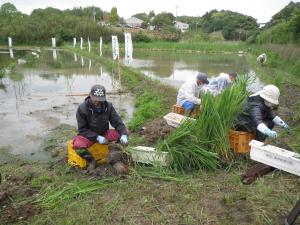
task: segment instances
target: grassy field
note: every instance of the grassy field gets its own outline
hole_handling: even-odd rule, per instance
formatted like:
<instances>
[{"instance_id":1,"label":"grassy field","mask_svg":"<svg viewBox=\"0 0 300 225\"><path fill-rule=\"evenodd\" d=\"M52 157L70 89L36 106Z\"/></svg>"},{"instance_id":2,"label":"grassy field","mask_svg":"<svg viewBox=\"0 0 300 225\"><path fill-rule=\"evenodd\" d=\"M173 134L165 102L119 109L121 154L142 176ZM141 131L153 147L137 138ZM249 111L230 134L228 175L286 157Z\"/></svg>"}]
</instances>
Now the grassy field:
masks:
<instances>
[{"instance_id":1,"label":"grassy field","mask_svg":"<svg viewBox=\"0 0 300 225\"><path fill-rule=\"evenodd\" d=\"M239 180L240 173L251 164L247 161L241 160L225 170L219 170L215 172L201 172L191 175L187 175L165 180L163 176L159 179L143 177L144 172L134 171L128 178L114 178L107 180L93 180L90 176L79 173L64 165L57 165L53 168L39 165L30 165L19 162L2 166L1 171L4 176L3 187L12 188L14 192L11 199L16 207L23 209L31 205L31 215L25 224L214 224L227 225L254 224L258 225L273 224L282 224L283 218L295 203L298 196L299 179L286 173L277 171L260 179L251 185L245 186ZM24 224L22 217L18 217L8 222ZM78 186L89 185L92 190L79 191ZM24 198L24 190L31 190L32 194ZM2 220L7 216L1 215L1 224L5 224ZM0 213L5 213L6 209L1 207ZM53 198L56 204L50 204ZM43 197L48 197L47 202ZM26 219L26 215L21 215Z\"/></svg>"},{"instance_id":2,"label":"grassy field","mask_svg":"<svg viewBox=\"0 0 300 225\"><path fill-rule=\"evenodd\" d=\"M197 224L228 225L253 224L258 225L275 224L282 224L285 217L299 198L299 178L284 172L276 171L263 177L250 185L243 185L240 180L240 174L254 163L246 157L239 157L226 167L213 172L199 171L192 174L184 174L162 173L149 167L142 168L135 166L128 177L118 177L101 180L97 177L79 172L67 166L65 160L52 164L29 163L19 160L9 161L2 159L0 163L0 172L2 176L2 182L0 188L0 224ZM146 78L138 71L119 65L122 76L122 83L137 97L135 101L136 107L134 118L129 125L132 130L137 130L146 121L161 116L170 110L176 96L176 90ZM282 105L294 113L287 114L286 118L291 125L292 136L282 136L290 144L297 145L299 136L299 114L300 108L299 95L296 99L297 104L288 101L298 90L296 86L291 93L289 85L299 82L298 78L292 73L288 73L287 77L297 80L293 82L285 77L284 68L268 67L260 67L256 62L256 52L260 49L252 49L247 56L250 64L264 80L281 86L283 90L283 99L287 102ZM229 43L224 46L219 43L201 43L193 50L210 49L214 51L236 51L248 48L242 44ZM117 69L116 65L111 60L99 57L96 49L91 53L66 46L65 49L99 60L108 70ZM53 132L63 133L58 139L57 133L49 136L56 137L50 145L54 146L66 142L69 138L68 134L74 132L74 128L66 126ZM171 43L150 43L139 47L148 48L177 48ZM190 50L194 44L183 44L178 48ZM130 144L137 144L143 141L133 137ZM286 110L280 110L283 116ZM272 66L272 56L270 60Z\"/></svg>"}]
</instances>

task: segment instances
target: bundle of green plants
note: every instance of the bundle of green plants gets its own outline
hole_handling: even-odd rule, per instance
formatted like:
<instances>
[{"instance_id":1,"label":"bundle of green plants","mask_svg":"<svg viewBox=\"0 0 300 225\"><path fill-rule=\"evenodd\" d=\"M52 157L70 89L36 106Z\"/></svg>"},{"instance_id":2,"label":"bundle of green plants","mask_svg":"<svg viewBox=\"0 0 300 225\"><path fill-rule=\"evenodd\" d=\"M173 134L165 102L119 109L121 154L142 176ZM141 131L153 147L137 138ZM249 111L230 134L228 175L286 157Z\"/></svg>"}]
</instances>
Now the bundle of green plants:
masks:
<instances>
[{"instance_id":1,"label":"bundle of green plants","mask_svg":"<svg viewBox=\"0 0 300 225\"><path fill-rule=\"evenodd\" d=\"M170 167L178 171L201 170L201 169L216 170L219 165L219 158L231 159L231 153L229 145L228 132L234 125L235 118L242 110L246 99L248 95L247 86L249 79L247 76L240 76L232 86L224 90L221 94L214 98L210 93L207 93L201 97L201 115L194 121L185 122L178 128L166 139L158 144L157 148L161 151L168 151L171 162Z\"/></svg>"},{"instance_id":2,"label":"bundle of green plants","mask_svg":"<svg viewBox=\"0 0 300 225\"><path fill-rule=\"evenodd\" d=\"M71 199L79 197L84 194L100 189L103 189L114 184L116 180L116 178L105 178L107 179L97 180L85 180L77 181L72 183L68 183L63 186L57 186L57 184L54 184L49 186L45 189L44 189L35 202L39 204L41 207L48 208L54 208L62 202Z\"/></svg>"},{"instance_id":3,"label":"bundle of green plants","mask_svg":"<svg viewBox=\"0 0 300 225\"><path fill-rule=\"evenodd\" d=\"M140 163L136 163L135 166L130 168L130 172L131 176L137 179L141 179L145 178L156 179L167 181L178 182L182 182L186 181L188 177L186 176L176 174L173 170L166 168L161 167L159 164L151 166L139 164Z\"/></svg>"}]
</instances>

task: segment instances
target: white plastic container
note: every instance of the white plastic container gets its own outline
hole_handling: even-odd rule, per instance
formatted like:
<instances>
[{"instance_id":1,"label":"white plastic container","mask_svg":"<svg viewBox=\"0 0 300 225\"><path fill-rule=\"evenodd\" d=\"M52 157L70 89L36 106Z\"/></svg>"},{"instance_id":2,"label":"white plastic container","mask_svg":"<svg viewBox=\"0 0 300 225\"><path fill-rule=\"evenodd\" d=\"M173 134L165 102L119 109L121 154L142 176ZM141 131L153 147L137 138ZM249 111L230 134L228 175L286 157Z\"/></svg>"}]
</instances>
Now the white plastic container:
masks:
<instances>
[{"instance_id":1,"label":"white plastic container","mask_svg":"<svg viewBox=\"0 0 300 225\"><path fill-rule=\"evenodd\" d=\"M168 165L168 153L166 152L157 152L155 148L151 147L141 146L136 146L138 147L133 147L129 149L133 161L147 164L154 164L158 163L164 166Z\"/></svg>"},{"instance_id":2,"label":"white plastic container","mask_svg":"<svg viewBox=\"0 0 300 225\"><path fill-rule=\"evenodd\" d=\"M180 124L181 124L186 120L190 120L195 121L195 119L181 115L176 113L171 112L169 113L163 117L166 120L167 124L171 126L176 128L180 126Z\"/></svg>"},{"instance_id":3,"label":"white plastic container","mask_svg":"<svg viewBox=\"0 0 300 225\"><path fill-rule=\"evenodd\" d=\"M249 144L251 147L250 154L250 158L254 160L271 166L299 176L300 176L300 154L270 145L265 145L263 144L265 143L254 140L252 140Z\"/></svg>"}]
</instances>

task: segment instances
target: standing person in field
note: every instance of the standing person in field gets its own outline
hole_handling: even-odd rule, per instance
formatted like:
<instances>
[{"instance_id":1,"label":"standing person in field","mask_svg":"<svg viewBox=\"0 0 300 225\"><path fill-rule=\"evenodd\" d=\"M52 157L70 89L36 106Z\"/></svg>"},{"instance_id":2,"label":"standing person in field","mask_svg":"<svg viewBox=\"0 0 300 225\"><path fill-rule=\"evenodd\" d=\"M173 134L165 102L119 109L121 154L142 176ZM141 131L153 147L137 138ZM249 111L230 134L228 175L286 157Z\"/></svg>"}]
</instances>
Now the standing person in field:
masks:
<instances>
[{"instance_id":1,"label":"standing person in field","mask_svg":"<svg viewBox=\"0 0 300 225\"><path fill-rule=\"evenodd\" d=\"M266 137L275 138L278 136L276 131L272 130L275 124L287 130L289 127L282 119L273 112L272 108L279 105L279 101L280 91L276 86L272 85L266 85L262 90L250 96L249 97L246 105L243 112L238 116L236 124L236 129L239 130L249 132L255 132L256 136L255 139L259 141L265 141Z\"/></svg>"},{"instance_id":2,"label":"standing person in field","mask_svg":"<svg viewBox=\"0 0 300 225\"><path fill-rule=\"evenodd\" d=\"M215 96L219 95L223 90L232 84L232 82L234 82L237 76L237 73L235 72L234 72L227 73L222 73L217 77L212 80L208 86L207 84L206 91L210 92Z\"/></svg>"},{"instance_id":3,"label":"standing person in field","mask_svg":"<svg viewBox=\"0 0 300 225\"><path fill-rule=\"evenodd\" d=\"M267 57L265 53L263 53L257 57L257 61L262 65L265 65L267 61Z\"/></svg>"},{"instance_id":4,"label":"standing person in field","mask_svg":"<svg viewBox=\"0 0 300 225\"><path fill-rule=\"evenodd\" d=\"M178 92L177 99L177 104L184 108L185 112L185 114L188 114L201 104L201 102L200 95L204 93L204 89L203 87L209 83L206 73L199 72L197 76L194 78L186 80L184 84L183 83Z\"/></svg>"},{"instance_id":5,"label":"standing person in field","mask_svg":"<svg viewBox=\"0 0 300 225\"><path fill-rule=\"evenodd\" d=\"M106 91L103 85L94 85L91 89L89 96L79 106L77 110L76 116L78 127L78 135L74 138L73 142L73 146L78 154L84 158L89 162L96 162L86 149L92 145L96 142L98 142L101 144L106 144L111 141L118 141L122 144L128 144L128 131L125 126L122 120L116 111L111 102L106 100ZM116 129L113 130L109 129L109 123Z\"/></svg>"}]
</instances>

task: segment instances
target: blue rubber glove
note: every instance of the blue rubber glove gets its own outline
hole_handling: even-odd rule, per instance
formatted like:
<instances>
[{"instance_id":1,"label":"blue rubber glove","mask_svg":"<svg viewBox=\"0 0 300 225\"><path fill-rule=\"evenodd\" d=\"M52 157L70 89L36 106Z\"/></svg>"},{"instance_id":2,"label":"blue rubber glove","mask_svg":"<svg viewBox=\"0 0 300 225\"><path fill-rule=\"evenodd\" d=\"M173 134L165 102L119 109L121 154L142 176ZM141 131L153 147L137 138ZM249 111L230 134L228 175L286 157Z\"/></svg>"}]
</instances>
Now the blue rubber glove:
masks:
<instances>
[{"instance_id":1,"label":"blue rubber glove","mask_svg":"<svg viewBox=\"0 0 300 225\"><path fill-rule=\"evenodd\" d=\"M120 139L120 143L124 145L128 143L128 140L127 135L122 135Z\"/></svg>"},{"instance_id":2,"label":"blue rubber glove","mask_svg":"<svg viewBox=\"0 0 300 225\"><path fill-rule=\"evenodd\" d=\"M277 136L277 132L269 129L265 131L265 135L267 135L269 137L274 139L277 138L278 134Z\"/></svg>"},{"instance_id":3,"label":"blue rubber glove","mask_svg":"<svg viewBox=\"0 0 300 225\"><path fill-rule=\"evenodd\" d=\"M98 137L97 135L97 141L101 144L106 144L107 143L107 139L106 141L105 137L99 135Z\"/></svg>"}]
</instances>

